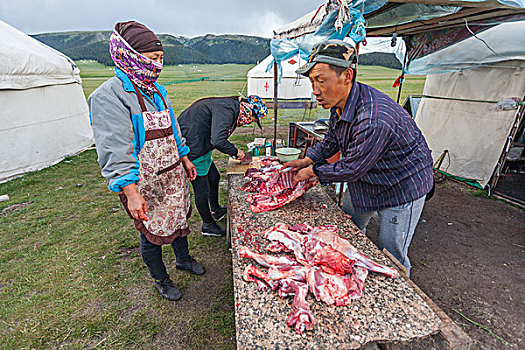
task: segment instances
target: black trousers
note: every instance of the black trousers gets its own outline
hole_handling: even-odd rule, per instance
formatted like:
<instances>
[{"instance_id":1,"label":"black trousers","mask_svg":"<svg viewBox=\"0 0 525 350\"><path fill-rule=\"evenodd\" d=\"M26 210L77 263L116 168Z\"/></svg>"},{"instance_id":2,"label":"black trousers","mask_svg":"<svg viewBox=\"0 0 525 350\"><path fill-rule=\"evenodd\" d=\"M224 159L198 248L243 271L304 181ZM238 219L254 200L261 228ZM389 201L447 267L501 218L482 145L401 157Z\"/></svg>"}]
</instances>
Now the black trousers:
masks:
<instances>
[{"instance_id":1,"label":"black trousers","mask_svg":"<svg viewBox=\"0 0 525 350\"><path fill-rule=\"evenodd\" d=\"M214 220L211 215L211 211L214 211L220 208L218 197L220 175L213 161L207 175L203 176L197 176L196 179L191 182L193 188L196 207L204 223L212 223Z\"/></svg>"},{"instance_id":2,"label":"black trousers","mask_svg":"<svg viewBox=\"0 0 525 350\"><path fill-rule=\"evenodd\" d=\"M162 246L151 243L147 239L142 233L140 233L141 243L141 252L142 258L146 265L150 273L151 277L157 280L161 280L168 276L167 270L162 258ZM186 236L182 237L177 237L171 244L178 263L183 262L189 259L188 241Z\"/></svg>"}]
</instances>

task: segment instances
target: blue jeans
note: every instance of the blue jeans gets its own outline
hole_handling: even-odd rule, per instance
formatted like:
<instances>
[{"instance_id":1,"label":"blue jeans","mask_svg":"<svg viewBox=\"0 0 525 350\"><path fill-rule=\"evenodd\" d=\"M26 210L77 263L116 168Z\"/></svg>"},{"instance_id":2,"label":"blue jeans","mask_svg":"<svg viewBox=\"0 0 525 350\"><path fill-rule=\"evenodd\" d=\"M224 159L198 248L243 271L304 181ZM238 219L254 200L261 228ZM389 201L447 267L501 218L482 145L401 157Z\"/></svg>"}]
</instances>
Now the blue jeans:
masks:
<instances>
[{"instance_id":1,"label":"blue jeans","mask_svg":"<svg viewBox=\"0 0 525 350\"><path fill-rule=\"evenodd\" d=\"M425 196L416 200L399 206L378 210L380 224L380 228L378 246L381 250L385 248L401 263L406 267L410 276L410 261L408 257L408 249L425 203ZM364 233L366 233L366 227L375 212L360 213L356 213L351 201L350 195L347 189L344 194L343 199L343 211L351 216L352 222Z\"/></svg>"},{"instance_id":2,"label":"blue jeans","mask_svg":"<svg viewBox=\"0 0 525 350\"><path fill-rule=\"evenodd\" d=\"M157 280L162 280L168 276L167 270L162 258L162 245L156 245L148 241L144 234L140 233L141 243L141 255L150 273L151 277ZM175 238L171 245L176 257L178 263L189 259L188 241L186 236Z\"/></svg>"}]
</instances>

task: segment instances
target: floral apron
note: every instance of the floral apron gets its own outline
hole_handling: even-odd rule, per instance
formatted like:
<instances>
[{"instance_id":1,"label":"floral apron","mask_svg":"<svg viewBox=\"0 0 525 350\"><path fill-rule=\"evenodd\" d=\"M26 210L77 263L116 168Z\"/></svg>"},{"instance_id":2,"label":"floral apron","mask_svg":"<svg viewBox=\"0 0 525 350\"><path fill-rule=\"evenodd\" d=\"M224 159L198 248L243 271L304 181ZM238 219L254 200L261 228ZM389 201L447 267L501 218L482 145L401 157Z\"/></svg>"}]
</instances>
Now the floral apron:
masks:
<instances>
[{"instance_id":1,"label":"floral apron","mask_svg":"<svg viewBox=\"0 0 525 350\"><path fill-rule=\"evenodd\" d=\"M159 112L155 111L147 111L141 94L137 87L133 84L141 107L145 132L145 142L137 157L141 167L140 181L137 185L139 192L146 201L148 222L138 219L134 219L136 228L152 243L157 245L170 244L176 237L189 235L189 230L187 220L191 215L191 208L189 182L187 174L181 162L173 132L170 113L166 103L160 92L156 89L164 104L165 110ZM127 212L131 215L128 209L126 196L121 192L119 196Z\"/></svg>"}]
</instances>

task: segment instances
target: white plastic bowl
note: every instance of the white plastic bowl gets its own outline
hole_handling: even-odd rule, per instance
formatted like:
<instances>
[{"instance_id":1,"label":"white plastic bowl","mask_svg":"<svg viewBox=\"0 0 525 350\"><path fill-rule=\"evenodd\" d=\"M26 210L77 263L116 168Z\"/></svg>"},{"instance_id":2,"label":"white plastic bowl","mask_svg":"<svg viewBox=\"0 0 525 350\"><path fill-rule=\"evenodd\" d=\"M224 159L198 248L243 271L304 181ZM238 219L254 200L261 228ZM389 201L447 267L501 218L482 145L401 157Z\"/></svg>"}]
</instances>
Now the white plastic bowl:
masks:
<instances>
[{"instance_id":1,"label":"white plastic bowl","mask_svg":"<svg viewBox=\"0 0 525 350\"><path fill-rule=\"evenodd\" d=\"M276 151L276 155L281 162L287 162L293 160L298 159L301 152L301 150L296 148L278 148Z\"/></svg>"}]
</instances>

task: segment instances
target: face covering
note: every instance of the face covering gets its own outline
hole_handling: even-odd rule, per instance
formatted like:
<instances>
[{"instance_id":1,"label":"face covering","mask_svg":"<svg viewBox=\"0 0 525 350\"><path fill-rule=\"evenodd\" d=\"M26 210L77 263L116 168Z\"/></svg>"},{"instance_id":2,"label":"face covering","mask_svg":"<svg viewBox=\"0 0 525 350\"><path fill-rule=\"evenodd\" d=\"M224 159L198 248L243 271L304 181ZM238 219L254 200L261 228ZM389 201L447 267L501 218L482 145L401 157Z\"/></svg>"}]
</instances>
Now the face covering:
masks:
<instances>
[{"instance_id":1,"label":"face covering","mask_svg":"<svg viewBox=\"0 0 525 350\"><path fill-rule=\"evenodd\" d=\"M241 126L249 124L253 122L252 117L252 111L251 106L249 103L240 101L240 110L239 115L237 121L237 126Z\"/></svg>"},{"instance_id":2,"label":"face covering","mask_svg":"<svg viewBox=\"0 0 525 350\"><path fill-rule=\"evenodd\" d=\"M133 49L117 32L113 32L110 38L110 54L117 68L121 69L130 79L134 83L140 88L149 94L153 94L154 89L154 85L163 67L163 64L155 62L142 55Z\"/></svg>"}]
</instances>

